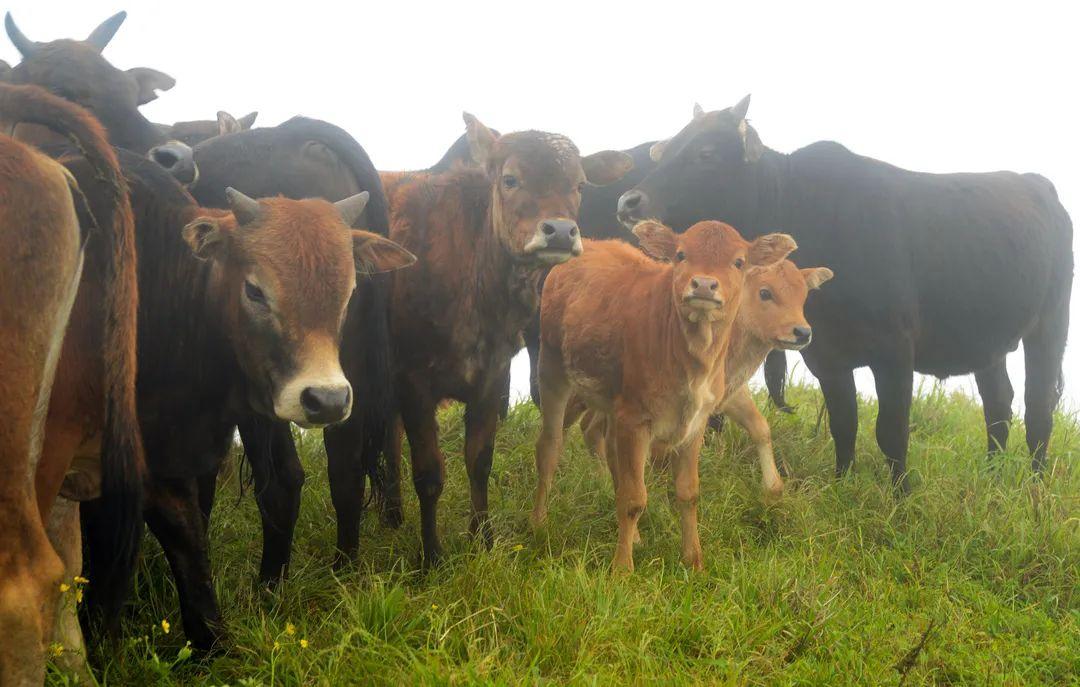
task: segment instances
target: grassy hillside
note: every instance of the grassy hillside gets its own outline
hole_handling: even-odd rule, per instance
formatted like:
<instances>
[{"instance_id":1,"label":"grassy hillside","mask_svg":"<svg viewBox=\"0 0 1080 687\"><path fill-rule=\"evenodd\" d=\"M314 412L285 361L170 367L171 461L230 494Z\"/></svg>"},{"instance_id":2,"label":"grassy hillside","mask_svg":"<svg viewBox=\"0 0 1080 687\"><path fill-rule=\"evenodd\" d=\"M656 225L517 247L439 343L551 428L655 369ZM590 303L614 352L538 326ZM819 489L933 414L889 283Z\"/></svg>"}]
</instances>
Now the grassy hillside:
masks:
<instances>
[{"instance_id":1,"label":"grassy hillside","mask_svg":"<svg viewBox=\"0 0 1080 687\"><path fill-rule=\"evenodd\" d=\"M1050 475L1043 482L1030 478L1021 424L1015 424L1008 454L987 463L981 408L966 398L930 393L915 402L910 463L916 479L913 495L900 501L891 496L884 461L873 440L874 404L863 404L856 466L850 479L832 479L833 455L819 394L811 388L793 388L796 416L769 411L778 454L792 472L784 500L771 508L761 504L754 450L734 426L709 439L702 463L701 523L706 572L691 574L679 564L678 525L664 473L652 473L635 575L616 578L608 571L616 534L613 488L574 430L556 479L548 528L535 535L527 524L534 482L533 445L538 427L538 412L528 403L515 408L499 433L491 492L497 544L491 552L475 546L467 535L468 488L461 457L462 411L455 406L442 416L449 475L440 520L449 555L445 565L428 575L417 574L418 516L415 496L406 480L406 525L388 531L369 513L363 535L363 560L355 570L335 575L330 568L335 532L320 436L303 436L302 449L308 474L291 578L277 593L260 592L253 583L262 541L251 489L240 498L236 473L220 486L211 532L217 589L233 640L230 652L204 661L186 655L174 587L159 547L148 540L124 651L105 657L107 683L150 685L289 685L521 683L572 684L1080 684L1080 425L1075 417L1059 417L1053 439Z\"/></svg>"}]
</instances>

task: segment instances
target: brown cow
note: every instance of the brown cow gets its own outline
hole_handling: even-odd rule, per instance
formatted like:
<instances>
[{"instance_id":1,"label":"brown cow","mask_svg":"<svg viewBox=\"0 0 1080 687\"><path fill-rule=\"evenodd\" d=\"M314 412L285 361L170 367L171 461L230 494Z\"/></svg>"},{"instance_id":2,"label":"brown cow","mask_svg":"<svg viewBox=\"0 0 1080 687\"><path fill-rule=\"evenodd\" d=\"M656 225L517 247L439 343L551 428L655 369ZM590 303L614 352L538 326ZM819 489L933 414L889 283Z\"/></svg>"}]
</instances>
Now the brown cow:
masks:
<instances>
[{"instance_id":1,"label":"brown cow","mask_svg":"<svg viewBox=\"0 0 1080 687\"><path fill-rule=\"evenodd\" d=\"M492 535L487 519L487 485L491 467L495 432L507 386L510 360L523 346L520 333L538 307L538 283L545 269L581 253L581 243L575 219L586 183L610 183L629 170L629 158L618 152L602 152L583 158L569 138L533 130L498 136L469 114L464 115L474 166L457 166L443 173L410 173L383 176L391 209L391 237L420 257L419 268L394 274L391 305L391 333L395 351L401 420L410 442L414 485L420 499L424 564L436 563L441 554L435 513L445 478L444 457L438 446L436 410L442 399L453 398L467 403L465 456L472 497L471 529L490 543ZM336 505L349 494L340 494L332 471L331 483ZM356 542L338 540L346 554L356 550ZM399 441L387 461L400 462Z\"/></svg>"},{"instance_id":2,"label":"brown cow","mask_svg":"<svg viewBox=\"0 0 1080 687\"><path fill-rule=\"evenodd\" d=\"M546 280L541 311L541 345L539 367L543 424L537 447L538 486L532 520L537 526L546 520L546 498L562 446L564 415L569 398L576 393L594 410L610 416L616 451L611 460L615 477L619 539L613 564L616 569L633 570L632 544L647 497L644 481L644 464L651 448L674 453L673 477L682 523L682 559L687 565L700 570L702 563L697 524L698 459L706 422L724 385L725 357L748 266L773 264L793 249L793 241L787 235L771 234L748 243L730 226L717 222L701 222L679 236L664 225L646 221L633 230L646 252L672 263L666 264L652 259L631 246L619 241L588 242L584 258L553 269Z\"/></svg>"},{"instance_id":3,"label":"brown cow","mask_svg":"<svg viewBox=\"0 0 1080 687\"><path fill-rule=\"evenodd\" d=\"M36 87L0 85L0 116L8 123L35 123L71 140L82 150L96 177L82 188L102 200L93 206L96 231L81 238L76 206L87 202L73 179L61 165L6 136L0 136L0 233L5 247L0 275L0 400L0 459L3 463L0 504L6 534L0 543L0 684L39 684L43 681L44 645L51 637L65 563L70 577L80 572L77 566L78 516L71 504L52 510L63 480L81 444L89 461L100 462L101 487L112 524L111 536L100 543L113 566L95 585L105 596L121 597L126 589L141 533L143 458L135 407L135 319L137 305L132 217L125 183L102 127L84 110ZM59 513L51 531L53 543L71 546L58 552L48 543L43 523ZM68 624L74 646L82 643L77 624ZM78 419L58 409L77 409ZM83 270L83 246L88 243L86 265Z\"/></svg>"},{"instance_id":4,"label":"brown cow","mask_svg":"<svg viewBox=\"0 0 1080 687\"><path fill-rule=\"evenodd\" d=\"M810 344L812 331L804 316L803 307L810 290L818 288L833 276L832 271L825 267L800 269L787 259L770 266L753 267L748 270L740 304L735 320L726 357L724 386L717 395L721 400L716 410L731 418L750 435L756 446L762 475L763 489L767 499L775 499L783 492L783 482L775 465L769 425L753 401L748 385L749 380L772 349L799 350ZM581 425L590 448L602 459L607 459L606 420L590 409L581 418Z\"/></svg>"}]
</instances>

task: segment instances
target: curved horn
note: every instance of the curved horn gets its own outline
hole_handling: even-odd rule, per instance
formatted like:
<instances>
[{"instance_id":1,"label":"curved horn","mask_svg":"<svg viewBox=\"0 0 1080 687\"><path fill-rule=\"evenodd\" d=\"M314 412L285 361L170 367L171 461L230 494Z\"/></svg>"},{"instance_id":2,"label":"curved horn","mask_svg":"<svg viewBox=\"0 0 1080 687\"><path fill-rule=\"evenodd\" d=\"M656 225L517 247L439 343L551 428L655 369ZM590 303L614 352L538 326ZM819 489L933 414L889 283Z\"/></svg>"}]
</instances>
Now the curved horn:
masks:
<instances>
[{"instance_id":1,"label":"curved horn","mask_svg":"<svg viewBox=\"0 0 1080 687\"><path fill-rule=\"evenodd\" d=\"M341 216L343 221L347 226L352 227L354 223L362 214L369 200L370 196L369 192L364 191L334 203L335 207Z\"/></svg>"},{"instance_id":2,"label":"curved horn","mask_svg":"<svg viewBox=\"0 0 1080 687\"><path fill-rule=\"evenodd\" d=\"M126 18L126 11L121 11L107 19L91 32L85 42L89 43L100 52L104 50Z\"/></svg>"},{"instance_id":3,"label":"curved horn","mask_svg":"<svg viewBox=\"0 0 1080 687\"><path fill-rule=\"evenodd\" d=\"M38 44L27 38L16 25L10 12L7 12L5 18L5 26L7 34L14 45L21 55L25 58L30 57L36 51Z\"/></svg>"},{"instance_id":4,"label":"curved horn","mask_svg":"<svg viewBox=\"0 0 1080 687\"><path fill-rule=\"evenodd\" d=\"M699 103L695 103L693 111L693 119L698 119L704 116L705 112L703 108Z\"/></svg>"},{"instance_id":5,"label":"curved horn","mask_svg":"<svg viewBox=\"0 0 1080 687\"><path fill-rule=\"evenodd\" d=\"M226 198L231 210L240 225L247 225L257 220L260 214L260 207L258 201L247 196L231 187L227 187L225 191Z\"/></svg>"}]
</instances>

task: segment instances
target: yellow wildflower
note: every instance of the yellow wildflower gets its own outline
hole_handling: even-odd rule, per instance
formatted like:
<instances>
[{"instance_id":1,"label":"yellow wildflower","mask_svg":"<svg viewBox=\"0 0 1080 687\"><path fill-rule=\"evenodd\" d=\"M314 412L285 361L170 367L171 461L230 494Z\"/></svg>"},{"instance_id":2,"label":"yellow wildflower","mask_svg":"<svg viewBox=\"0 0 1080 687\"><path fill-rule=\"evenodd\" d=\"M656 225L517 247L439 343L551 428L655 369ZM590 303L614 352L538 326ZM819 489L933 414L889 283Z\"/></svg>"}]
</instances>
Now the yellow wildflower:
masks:
<instances>
[{"instance_id":1,"label":"yellow wildflower","mask_svg":"<svg viewBox=\"0 0 1080 687\"><path fill-rule=\"evenodd\" d=\"M77 589L76 592L75 597L77 605L83 601L83 590L81 589Z\"/></svg>"},{"instance_id":2,"label":"yellow wildflower","mask_svg":"<svg viewBox=\"0 0 1080 687\"><path fill-rule=\"evenodd\" d=\"M169 634L171 627L170 623L164 618L161 622L161 628L165 634Z\"/></svg>"},{"instance_id":3,"label":"yellow wildflower","mask_svg":"<svg viewBox=\"0 0 1080 687\"><path fill-rule=\"evenodd\" d=\"M305 638L301 638L299 642L301 648L305 649L309 647L309 641Z\"/></svg>"},{"instance_id":4,"label":"yellow wildflower","mask_svg":"<svg viewBox=\"0 0 1080 687\"><path fill-rule=\"evenodd\" d=\"M516 552L516 551L520 551L524 549L524 545L522 544L517 544L513 546L512 550Z\"/></svg>"},{"instance_id":5,"label":"yellow wildflower","mask_svg":"<svg viewBox=\"0 0 1080 687\"><path fill-rule=\"evenodd\" d=\"M89 583L89 580L87 578L80 576L75 576L74 578L74 582L85 585Z\"/></svg>"},{"instance_id":6,"label":"yellow wildflower","mask_svg":"<svg viewBox=\"0 0 1080 687\"><path fill-rule=\"evenodd\" d=\"M437 604L433 603L431 604L431 608L432 610L436 610L440 607Z\"/></svg>"},{"instance_id":7,"label":"yellow wildflower","mask_svg":"<svg viewBox=\"0 0 1080 687\"><path fill-rule=\"evenodd\" d=\"M275 640L273 644L273 648L274 650L278 650L282 647L281 646L280 642Z\"/></svg>"},{"instance_id":8,"label":"yellow wildflower","mask_svg":"<svg viewBox=\"0 0 1080 687\"><path fill-rule=\"evenodd\" d=\"M65 583L61 583L59 587L60 592L63 593L67 593L70 589L71 588L69 584Z\"/></svg>"},{"instance_id":9,"label":"yellow wildflower","mask_svg":"<svg viewBox=\"0 0 1080 687\"><path fill-rule=\"evenodd\" d=\"M296 626L291 623L287 623L285 630L286 634L291 636L296 634Z\"/></svg>"},{"instance_id":10,"label":"yellow wildflower","mask_svg":"<svg viewBox=\"0 0 1080 687\"><path fill-rule=\"evenodd\" d=\"M54 657L60 657L64 652L64 646L59 643L52 643L49 648L50 654Z\"/></svg>"}]
</instances>

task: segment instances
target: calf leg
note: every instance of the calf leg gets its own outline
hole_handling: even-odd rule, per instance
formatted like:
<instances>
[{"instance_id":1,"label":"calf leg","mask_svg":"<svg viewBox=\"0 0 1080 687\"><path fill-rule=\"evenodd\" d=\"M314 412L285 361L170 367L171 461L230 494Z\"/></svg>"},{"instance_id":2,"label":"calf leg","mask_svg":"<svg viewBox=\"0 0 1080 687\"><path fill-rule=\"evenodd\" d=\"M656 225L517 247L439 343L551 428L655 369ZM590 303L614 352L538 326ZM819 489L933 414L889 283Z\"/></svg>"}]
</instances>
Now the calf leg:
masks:
<instances>
[{"instance_id":1,"label":"calf leg","mask_svg":"<svg viewBox=\"0 0 1080 687\"><path fill-rule=\"evenodd\" d=\"M838 478L848 472L854 459L856 435L858 426L857 399L853 373L851 369L819 376L819 381L829 415L829 428L834 441L836 457L835 473Z\"/></svg>"},{"instance_id":2,"label":"calf leg","mask_svg":"<svg viewBox=\"0 0 1080 687\"><path fill-rule=\"evenodd\" d=\"M351 418L344 426L325 429L323 434L324 444L327 456L327 470L332 503L336 513L337 529L337 554L336 564L341 565L355 558L359 545L359 529L363 513L366 481L361 465L359 438L351 430Z\"/></svg>"},{"instance_id":3,"label":"calf leg","mask_svg":"<svg viewBox=\"0 0 1080 687\"><path fill-rule=\"evenodd\" d=\"M704 436L704 428L698 435L684 445L675 453L672 469L672 474L677 505L680 513L681 529L681 551L682 561L686 566L699 571L703 569L702 551L699 538L697 509L699 496L699 458Z\"/></svg>"},{"instance_id":4,"label":"calf leg","mask_svg":"<svg viewBox=\"0 0 1080 687\"><path fill-rule=\"evenodd\" d=\"M647 493L644 477L645 462L649 452L649 436L647 428L641 424L616 415L614 421L615 449L618 476L616 486L616 507L619 533L613 564L614 570L630 572L634 571L633 546L637 537L638 521L647 504Z\"/></svg>"},{"instance_id":5,"label":"calf leg","mask_svg":"<svg viewBox=\"0 0 1080 687\"><path fill-rule=\"evenodd\" d=\"M783 492L784 484L775 463L771 439L771 432L768 423L754 402L748 386L744 385L724 405L723 412L748 433L756 448L762 475L762 485L766 500L778 500Z\"/></svg>"},{"instance_id":6,"label":"calf leg","mask_svg":"<svg viewBox=\"0 0 1080 687\"><path fill-rule=\"evenodd\" d=\"M540 317L538 312L523 332L523 338L525 342L530 364L530 395L535 405L541 407L541 399L539 369L541 343L540 338Z\"/></svg>"},{"instance_id":7,"label":"calf leg","mask_svg":"<svg viewBox=\"0 0 1080 687\"><path fill-rule=\"evenodd\" d=\"M442 547L439 540L437 524L437 508L445 480L445 459L438 444L438 428L436 416L436 403L427 398L420 397L407 383L401 390L401 415L405 431L410 444L413 482L420 504L422 547L422 566L429 567L438 563L442 556Z\"/></svg>"},{"instance_id":8,"label":"calf leg","mask_svg":"<svg viewBox=\"0 0 1080 687\"><path fill-rule=\"evenodd\" d=\"M501 393L491 397L467 404L465 415L465 462L470 484L470 492L472 508L470 523L470 532L475 536L479 535L489 549L493 542L493 535L488 514L488 483L492 467L494 444L502 402Z\"/></svg>"},{"instance_id":9,"label":"calf leg","mask_svg":"<svg viewBox=\"0 0 1080 687\"><path fill-rule=\"evenodd\" d=\"M562 450L564 435L564 423L567 406L570 399L570 390L559 360L545 350L541 352L540 397L542 413L542 427L536 446L537 487L531 520L534 527L542 526L547 516L547 500L554 475Z\"/></svg>"},{"instance_id":10,"label":"calf leg","mask_svg":"<svg viewBox=\"0 0 1080 687\"><path fill-rule=\"evenodd\" d=\"M401 467L402 441L404 430L400 418L395 418L388 433L385 463L384 484L384 498L382 512L382 521L386 526L396 529L404 522L401 483Z\"/></svg>"},{"instance_id":11,"label":"calf leg","mask_svg":"<svg viewBox=\"0 0 1080 687\"><path fill-rule=\"evenodd\" d=\"M1011 405L1014 393L1006 368L1005 359L1001 360L974 374L983 404L987 435L987 455L1004 450L1007 444L1012 413Z\"/></svg>"},{"instance_id":12,"label":"calf leg","mask_svg":"<svg viewBox=\"0 0 1080 687\"><path fill-rule=\"evenodd\" d=\"M1036 327L1023 339L1026 375L1025 386L1025 419L1027 444L1032 457L1032 469L1040 473L1045 466L1047 450L1053 425L1053 414L1063 390L1062 362L1068 332L1070 287L1068 282L1059 293L1057 303L1042 314Z\"/></svg>"},{"instance_id":13,"label":"calf leg","mask_svg":"<svg viewBox=\"0 0 1080 687\"><path fill-rule=\"evenodd\" d=\"M86 647L79 622L77 609L78 599L77 585L72 580L82 574L82 542L78 503L61 497L56 499L49 514L49 519L46 527L50 542L60 557L65 569L63 579L69 586L69 591L60 597L55 620L52 641L63 649L54 661L64 672L75 677L78 684L91 685L95 684L87 662Z\"/></svg>"},{"instance_id":14,"label":"calf leg","mask_svg":"<svg viewBox=\"0 0 1080 687\"><path fill-rule=\"evenodd\" d=\"M909 362L872 366L878 399L879 409L876 427L876 435L879 446L885 455L890 465L893 484L900 493L906 493L909 489L906 461L910 427L910 412L914 370Z\"/></svg>"},{"instance_id":15,"label":"calf leg","mask_svg":"<svg viewBox=\"0 0 1080 687\"><path fill-rule=\"evenodd\" d=\"M185 634L196 648L210 650L224 640L224 630L212 582L208 553L208 543L203 516L199 506L197 485L195 479L181 479L173 480L151 479L146 520L151 530L162 546L176 582Z\"/></svg>"},{"instance_id":16,"label":"calf leg","mask_svg":"<svg viewBox=\"0 0 1080 687\"><path fill-rule=\"evenodd\" d=\"M239 423L240 433L251 465L255 489L255 497L259 507L263 536L263 550L259 573L259 583L271 587L277 584L287 571L291 555L292 542L300 505L302 487L305 479L288 423L252 416Z\"/></svg>"}]
</instances>

